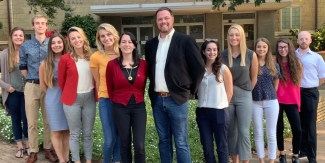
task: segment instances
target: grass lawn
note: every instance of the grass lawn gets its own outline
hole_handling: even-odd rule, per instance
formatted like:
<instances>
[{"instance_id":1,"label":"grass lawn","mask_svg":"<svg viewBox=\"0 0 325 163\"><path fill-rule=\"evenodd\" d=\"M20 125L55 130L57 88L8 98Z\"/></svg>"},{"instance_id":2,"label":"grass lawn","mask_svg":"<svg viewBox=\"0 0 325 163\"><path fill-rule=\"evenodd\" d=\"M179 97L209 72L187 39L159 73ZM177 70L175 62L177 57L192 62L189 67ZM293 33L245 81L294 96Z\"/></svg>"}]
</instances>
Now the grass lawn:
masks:
<instances>
[{"instance_id":1,"label":"grass lawn","mask_svg":"<svg viewBox=\"0 0 325 163\"><path fill-rule=\"evenodd\" d=\"M147 113L147 121L146 140L145 144L146 152L146 158L148 163L155 163L160 162L158 147L158 138L154 123L150 101L148 96L146 92L145 98ZM203 163L204 161L203 152L202 147L200 143L199 134L197 124L195 119L196 117L195 115L196 101L190 101L189 106L190 107L189 114L189 142L191 153L192 162L197 163ZM99 159L102 155L102 147L103 141L102 128L100 120L98 113L98 107L97 112L93 134L94 145L93 154L94 159ZM4 109L0 109L0 134L5 140L9 141L13 141L13 136L11 128L11 120L9 116L5 116L5 112ZM42 134L43 130L41 116L39 122L39 142L41 146L43 138ZM285 136L291 136L291 131L288 123L285 117ZM253 133L252 128L250 132L251 134L251 140L253 140ZM252 141L252 148L254 148L254 142ZM174 157L176 156L174 149Z\"/></svg>"}]
</instances>

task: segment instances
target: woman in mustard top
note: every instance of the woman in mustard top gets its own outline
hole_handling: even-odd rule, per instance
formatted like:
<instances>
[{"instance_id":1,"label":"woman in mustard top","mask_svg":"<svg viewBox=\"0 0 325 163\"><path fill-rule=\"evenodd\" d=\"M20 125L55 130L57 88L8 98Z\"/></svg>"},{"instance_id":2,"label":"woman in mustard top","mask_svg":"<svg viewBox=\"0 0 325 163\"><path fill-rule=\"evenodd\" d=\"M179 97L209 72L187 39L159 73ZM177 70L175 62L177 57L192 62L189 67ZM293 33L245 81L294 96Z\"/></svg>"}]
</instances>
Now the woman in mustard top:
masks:
<instances>
[{"instance_id":1,"label":"woman in mustard top","mask_svg":"<svg viewBox=\"0 0 325 163\"><path fill-rule=\"evenodd\" d=\"M114 59L119 56L118 43L119 37L118 33L115 28L111 24L104 23L98 26L96 37L96 42L98 50L94 53L92 55L90 59L90 66L92 74L96 82L96 86L98 91L99 103L99 113L102 125L104 137L103 153L104 159L103 163L109 163L113 160L113 163L120 162L120 141L118 135L117 130L112 117L112 109L111 102L108 95L106 83L106 68L109 61Z\"/></svg>"}]
</instances>

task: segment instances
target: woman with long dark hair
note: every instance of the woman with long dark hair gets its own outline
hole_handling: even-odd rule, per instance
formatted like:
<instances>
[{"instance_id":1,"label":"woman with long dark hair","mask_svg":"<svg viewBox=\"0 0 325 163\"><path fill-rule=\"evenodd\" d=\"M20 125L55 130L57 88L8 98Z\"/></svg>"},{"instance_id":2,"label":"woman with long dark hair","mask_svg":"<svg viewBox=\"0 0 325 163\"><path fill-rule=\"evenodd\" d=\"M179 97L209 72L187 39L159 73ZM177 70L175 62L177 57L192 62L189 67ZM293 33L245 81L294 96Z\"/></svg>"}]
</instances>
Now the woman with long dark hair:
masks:
<instances>
[{"instance_id":1,"label":"woman with long dark hair","mask_svg":"<svg viewBox=\"0 0 325 163\"><path fill-rule=\"evenodd\" d=\"M107 66L106 73L107 90L111 101L112 101L112 113L114 121L117 127L119 136L121 141L121 161L124 163L132 163L132 149L131 145L133 144L134 148L134 163L145 163L145 144L146 122L147 118L144 97L145 88L147 77L147 73L148 67L146 61L139 58L137 54L137 45L136 40L133 34L128 32L126 32L121 34L119 42L120 57L109 62ZM131 142L131 138L133 138L133 142Z\"/></svg>"},{"instance_id":2,"label":"woman with long dark hair","mask_svg":"<svg viewBox=\"0 0 325 163\"><path fill-rule=\"evenodd\" d=\"M277 125L277 135L276 133L278 150L280 151L279 159L280 163L286 163L286 154L284 150L284 141L283 132L284 128L283 113L285 112L290 124L293 136L292 139L293 156L292 157L293 163L299 163L298 155L300 150L300 145L302 136L302 132L300 118L300 85L302 78L302 65L295 53L295 49L292 43L289 39L285 38L281 38L277 40L276 47L276 60L279 65L282 77L279 83L277 93L279 105L279 115Z\"/></svg>"},{"instance_id":3,"label":"woman with long dark hair","mask_svg":"<svg viewBox=\"0 0 325 163\"><path fill-rule=\"evenodd\" d=\"M18 151L14 156L18 158L23 158L25 150L29 156L30 152L29 150L28 133L28 128L26 115L25 110L25 100L24 95L25 77L21 73L19 69L19 54L20 46L25 40L25 33L23 29L18 27L16 27L11 30L9 40L9 47L0 53L0 66L1 74L0 85L2 92L2 102L4 106L8 111L11 117L12 123L12 128L14 136L14 140L17 142ZM25 149L23 143L23 139L25 143Z\"/></svg>"},{"instance_id":4,"label":"woman with long dark hair","mask_svg":"<svg viewBox=\"0 0 325 163\"><path fill-rule=\"evenodd\" d=\"M69 161L69 129L67 121L65 114L63 110L63 104L60 99L62 92L58 84L58 64L61 56L67 53L67 46L65 41L63 37L59 34L55 34L50 37L48 47L48 53L46 57L40 65L39 70L40 88L46 93L45 100L46 111L50 127L52 134L51 140L55 151L58 157L60 163L64 163Z\"/></svg>"},{"instance_id":5,"label":"woman with long dark hair","mask_svg":"<svg viewBox=\"0 0 325 163\"><path fill-rule=\"evenodd\" d=\"M207 40L202 44L201 51L201 55L205 63L205 67L206 71L203 78L201 83L198 89L198 100L196 112L196 120L199 128L201 144L202 144L206 163L217 163L214 154L214 144L214 139L217 147L218 161L220 163L228 163L229 155L228 151L227 140L227 134L229 122L229 117L227 108L232 97L233 91L233 87L232 76L230 71L228 67L222 63L221 58L219 51L219 45L217 41L211 40Z\"/></svg>"}]
</instances>

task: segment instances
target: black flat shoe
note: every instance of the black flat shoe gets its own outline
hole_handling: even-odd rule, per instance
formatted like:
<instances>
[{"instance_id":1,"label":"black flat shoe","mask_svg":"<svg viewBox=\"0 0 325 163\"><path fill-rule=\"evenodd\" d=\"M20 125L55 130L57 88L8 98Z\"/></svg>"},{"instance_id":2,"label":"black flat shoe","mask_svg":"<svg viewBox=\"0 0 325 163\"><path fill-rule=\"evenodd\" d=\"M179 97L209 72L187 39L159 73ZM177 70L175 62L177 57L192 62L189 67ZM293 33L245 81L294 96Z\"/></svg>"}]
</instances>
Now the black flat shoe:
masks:
<instances>
[{"instance_id":1,"label":"black flat shoe","mask_svg":"<svg viewBox=\"0 0 325 163\"><path fill-rule=\"evenodd\" d=\"M300 163L299 158L298 156L292 156L292 163Z\"/></svg>"},{"instance_id":2,"label":"black flat shoe","mask_svg":"<svg viewBox=\"0 0 325 163\"><path fill-rule=\"evenodd\" d=\"M287 163L286 159L286 155L281 155L280 153L279 158L279 163Z\"/></svg>"}]
</instances>

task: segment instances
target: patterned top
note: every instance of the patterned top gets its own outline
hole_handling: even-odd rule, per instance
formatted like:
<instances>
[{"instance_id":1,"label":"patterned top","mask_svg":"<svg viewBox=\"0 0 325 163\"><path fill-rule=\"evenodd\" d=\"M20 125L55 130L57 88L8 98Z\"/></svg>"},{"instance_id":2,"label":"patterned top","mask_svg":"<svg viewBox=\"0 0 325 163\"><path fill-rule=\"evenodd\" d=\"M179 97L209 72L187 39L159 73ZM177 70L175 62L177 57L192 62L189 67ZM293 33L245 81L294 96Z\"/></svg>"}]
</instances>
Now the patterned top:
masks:
<instances>
[{"instance_id":1,"label":"patterned top","mask_svg":"<svg viewBox=\"0 0 325 163\"><path fill-rule=\"evenodd\" d=\"M278 98L277 97L276 91L274 87L274 80L278 78L281 78L280 69L278 63L275 63L276 69L277 71L276 76L272 76L270 73L269 69L265 65L261 67L262 74L260 75L258 75L257 80L256 86L254 88L252 92L253 100L254 101L273 100Z\"/></svg>"},{"instance_id":2,"label":"patterned top","mask_svg":"<svg viewBox=\"0 0 325 163\"><path fill-rule=\"evenodd\" d=\"M48 50L48 45L49 39L47 38L41 43L35 38L32 39L25 42L21 45L19 54L20 58L20 63L19 69L22 70L28 70L28 72L26 78L27 79L39 79L39 72L38 72L40 64L43 61L47 54Z\"/></svg>"}]
</instances>

